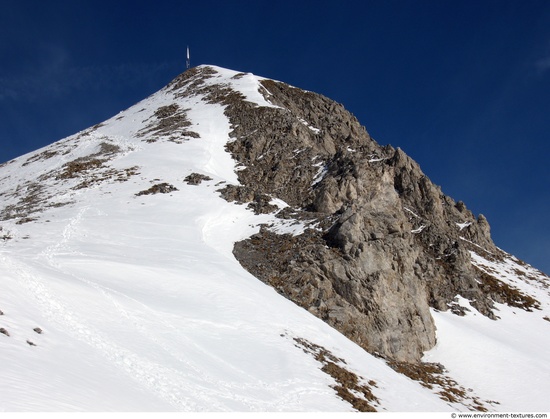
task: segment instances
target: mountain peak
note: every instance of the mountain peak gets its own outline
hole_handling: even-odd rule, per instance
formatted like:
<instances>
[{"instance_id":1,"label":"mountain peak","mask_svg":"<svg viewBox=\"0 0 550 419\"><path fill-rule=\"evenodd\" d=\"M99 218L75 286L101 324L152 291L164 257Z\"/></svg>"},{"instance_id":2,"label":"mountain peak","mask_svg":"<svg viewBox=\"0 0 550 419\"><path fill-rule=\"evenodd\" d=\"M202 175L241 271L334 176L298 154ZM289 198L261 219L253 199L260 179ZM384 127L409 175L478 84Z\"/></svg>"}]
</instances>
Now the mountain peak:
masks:
<instances>
[{"instance_id":1,"label":"mountain peak","mask_svg":"<svg viewBox=\"0 0 550 419\"><path fill-rule=\"evenodd\" d=\"M187 70L158 92L107 121L0 166L0 233L3 237L0 267L4 273L0 315L5 358L11 360L2 377L20 385L6 385L7 409L70 410L364 410L545 409L541 386L518 398L494 377L482 377L463 360L471 348L506 341L502 349L489 355L475 349L476 362L497 365L512 354L524 370L515 377L524 383L533 377L544 380L549 370L532 368L529 345L548 346L545 332L550 311L547 276L500 250L491 240L489 223L443 193L402 149L379 145L350 112L327 97L266 78L204 64ZM448 349L456 335L468 343ZM512 332L525 344L505 339ZM25 379L30 368L33 386Z\"/></svg>"}]
</instances>

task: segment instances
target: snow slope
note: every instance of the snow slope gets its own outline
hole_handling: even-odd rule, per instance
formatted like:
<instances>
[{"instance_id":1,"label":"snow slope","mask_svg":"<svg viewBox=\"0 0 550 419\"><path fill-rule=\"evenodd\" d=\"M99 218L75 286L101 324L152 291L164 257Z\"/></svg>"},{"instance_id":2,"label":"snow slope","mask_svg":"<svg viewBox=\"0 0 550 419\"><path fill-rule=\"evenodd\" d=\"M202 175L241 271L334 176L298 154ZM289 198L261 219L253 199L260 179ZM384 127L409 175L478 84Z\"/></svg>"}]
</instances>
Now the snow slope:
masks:
<instances>
[{"instance_id":1,"label":"snow slope","mask_svg":"<svg viewBox=\"0 0 550 419\"><path fill-rule=\"evenodd\" d=\"M438 344L423 357L427 362L441 362L447 367L451 375L463 385L472 388L486 399L497 401L496 411L550 411L548 396L550 389L550 287L545 275L528 265L523 264L510 255L506 255L503 260L493 260L471 251L473 264L506 284L534 299L541 304L530 311L504 304L495 303L498 320L491 320L477 312L465 298L458 297L459 304L468 310L463 318L449 312L432 312L438 331Z\"/></svg>"},{"instance_id":2,"label":"snow slope","mask_svg":"<svg viewBox=\"0 0 550 419\"><path fill-rule=\"evenodd\" d=\"M376 401L370 403L379 411L439 411L468 410L463 404L445 402L432 391L388 367L384 361L370 355L329 326L287 300L246 272L232 256L233 243L258 231L260 223L278 223L278 230L299 232L302 227L285 225L272 214L255 215L244 206L224 201L216 190L224 185L237 183L235 163L224 149L232 130L220 104L209 103L201 94L188 95L166 88L100 125L0 166L0 196L3 208L0 235L1 326L9 335L0 335L0 358L3 362L0 378L0 411L349 411L354 409L335 392L336 380L321 370L323 364L296 342L296 338L321 346L342 360L338 364L369 382ZM501 400L500 388L484 386L479 373L462 368L465 354L458 339L483 339L474 334L478 324L471 314L462 319L447 313L434 313L439 331L439 344L427 357L443 363L483 397ZM216 74L203 82L227 85L260 106L271 106L258 92L259 78L212 66ZM186 111L188 123L179 136L150 129L159 109L175 104ZM545 389L549 354L542 358L537 350L520 354L527 361L540 362L528 372L543 381L528 384ZM540 392L527 399L510 400L503 409L529 409ZM169 193L137 194L163 182L175 188ZM193 186L183 180L194 172L211 178ZM507 349L500 353L502 359L512 355ZM516 346L517 351L525 351L527 344ZM545 408L544 399L535 408Z\"/></svg>"}]
</instances>

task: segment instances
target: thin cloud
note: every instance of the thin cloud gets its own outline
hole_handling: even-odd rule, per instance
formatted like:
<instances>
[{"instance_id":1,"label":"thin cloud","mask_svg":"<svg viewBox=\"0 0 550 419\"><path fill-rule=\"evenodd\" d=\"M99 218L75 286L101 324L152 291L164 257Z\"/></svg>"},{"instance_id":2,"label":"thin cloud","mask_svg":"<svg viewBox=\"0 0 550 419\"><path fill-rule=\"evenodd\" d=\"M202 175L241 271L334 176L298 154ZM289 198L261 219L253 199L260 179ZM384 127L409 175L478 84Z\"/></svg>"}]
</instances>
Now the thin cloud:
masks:
<instances>
[{"instance_id":1,"label":"thin cloud","mask_svg":"<svg viewBox=\"0 0 550 419\"><path fill-rule=\"evenodd\" d=\"M24 75L0 78L0 101L10 100L24 102L33 102L45 97L58 97L75 91L98 90L104 88L111 88L115 86L128 86L135 85L172 66L168 63L126 63L115 65L105 65L82 67L68 65L66 59L60 58L39 71Z\"/></svg>"},{"instance_id":2,"label":"thin cloud","mask_svg":"<svg viewBox=\"0 0 550 419\"><path fill-rule=\"evenodd\" d=\"M548 56L548 57L540 59L535 62L535 67L538 73L542 74L550 70L550 56Z\"/></svg>"},{"instance_id":3,"label":"thin cloud","mask_svg":"<svg viewBox=\"0 0 550 419\"><path fill-rule=\"evenodd\" d=\"M540 58L536 59L534 63L534 67L538 75L540 76L549 71L550 71L550 39L544 47L540 50L538 54Z\"/></svg>"}]
</instances>

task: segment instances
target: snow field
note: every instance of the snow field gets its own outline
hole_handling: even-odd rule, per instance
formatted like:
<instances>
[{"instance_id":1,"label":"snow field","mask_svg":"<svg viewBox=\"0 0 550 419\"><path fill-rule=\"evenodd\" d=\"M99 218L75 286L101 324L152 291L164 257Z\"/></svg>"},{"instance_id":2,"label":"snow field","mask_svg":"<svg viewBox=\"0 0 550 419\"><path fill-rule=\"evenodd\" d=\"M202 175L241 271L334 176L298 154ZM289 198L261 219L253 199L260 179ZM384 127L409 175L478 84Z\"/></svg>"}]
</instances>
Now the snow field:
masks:
<instances>
[{"instance_id":1,"label":"snow field","mask_svg":"<svg viewBox=\"0 0 550 419\"><path fill-rule=\"evenodd\" d=\"M321 364L294 344L293 338L302 338L322 346L347 362L347 368L377 385L371 389L380 402L379 411L463 411L466 407L447 404L414 381L400 375L318 319L287 300L246 272L232 255L233 243L258 231L260 223L279 223L272 214L256 216L244 206L226 202L215 191L227 184L236 184L235 163L223 147L229 140L230 127L221 105L208 104L198 96L177 98L164 89L114 117L86 135L75 135L54 145L71 151L23 166L32 153L1 169L0 186L6 189L53 170L74 159L93 154L104 140L121 146L121 152L107 163L114 169L138 168L138 173L125 182L103 182L77 191L51 179L45 183L53 199L71 198L72 204L44 210L37 221L19 225L10 220L1 225L14 236L0 245L1 325L10 331L10 337L0 335L0 358L5 360L0 380L0 411L352 411L351 406L336 395L333 378L321 371ZM541 392L547 388L548 364L539 352L548 347L546 328L526 329L527 313L511 314L503 306L501 323L512 328L515 340L477 314L459 318L449 313L434 313L438 330L438 344L425 358L444 363L460 383L480 390L482 397L498 399L503 409L525 408L540 399L536 407L545 407ZM187 110L191 130L201 137L177 144L160 137L150 145L136 135L153 120L156 109L174 103ZM258 92L259 78L214 67L219 74L205 83L225 83L259 106L272 106ZM490 365L486 347L498 361L489 372L499 379L511 372L526 382L531 395L512 396L512 384L484 382L483 364ZM135 196L139 192L164 181L179 189L167 194ZM532 367L522 371L505 371L506 361L513 357ZM182 181L191 172L212 177L195 187ZM284 232L293 229L281 222L277 227ZM43 328L43 335L32 332L33 327ZM499 394L511 395L505 404ZM534 332L542 336L529 341ZM28 338L38 346L26 344Z\"/></svg>"}]
</instances>

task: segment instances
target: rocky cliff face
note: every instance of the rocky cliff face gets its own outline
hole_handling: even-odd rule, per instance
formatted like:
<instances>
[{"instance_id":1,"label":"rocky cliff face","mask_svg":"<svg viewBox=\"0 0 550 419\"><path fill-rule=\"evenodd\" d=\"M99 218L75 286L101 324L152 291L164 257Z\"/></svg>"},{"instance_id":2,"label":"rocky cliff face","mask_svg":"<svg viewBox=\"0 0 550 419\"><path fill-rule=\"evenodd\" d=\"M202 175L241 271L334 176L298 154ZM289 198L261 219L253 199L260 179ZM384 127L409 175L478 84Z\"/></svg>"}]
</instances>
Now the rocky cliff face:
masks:
<instances>
[{"instance_id":1,"label":"rocky cliff face","mask_svg":"<svg viewBox=\"0 0 550 419\"><path fill-rule=\"evenodd\" d=\"M492 301L502 297L503 290L488 281L471 263L469 248L498 259L500 253L491 240L488 221L481 215L475 217L462 202L455 202L430 181L417 164L401 150L379 145L343 106L321 95L301 90L282 83L266 79L261 82L260 91L274 107L260 107L250 103L226 86L203 87L200 81L212 76L207 67L189 70L173 82L173 88L207 93L212 101L224 104L233 129L227 148L240 166L238 175L241 186L230 186L221 190L222 196L231 201L246 203L258 213L277 211L279 217L299 220L309 226L302 235L278 234L266 227L258 234L235 245L234 254L247 270L285 296L327 322L367 350L393 360L412 362L419 360L423 352L435 345L435 327L429 309L446 310L454 306L453 300L458 295L465 297L484 315L493 318ZM285 201L289 206L282 210L273 204L273 197Z\"/></svg>"}]
</instances>

